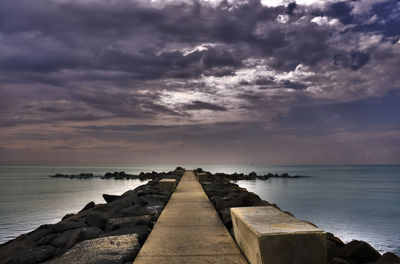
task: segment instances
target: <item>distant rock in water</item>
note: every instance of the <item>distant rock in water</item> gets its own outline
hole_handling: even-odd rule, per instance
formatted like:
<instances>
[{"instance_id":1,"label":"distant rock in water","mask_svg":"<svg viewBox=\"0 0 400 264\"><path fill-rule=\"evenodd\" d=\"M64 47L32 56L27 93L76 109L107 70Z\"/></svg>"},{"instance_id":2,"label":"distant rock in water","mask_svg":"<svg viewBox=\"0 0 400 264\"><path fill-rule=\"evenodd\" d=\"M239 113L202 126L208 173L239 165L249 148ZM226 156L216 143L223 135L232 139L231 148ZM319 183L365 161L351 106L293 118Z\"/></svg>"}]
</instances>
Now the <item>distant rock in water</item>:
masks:
<instances>
[{"instance_id":1,"label":"distant rock in water","mask_svg":"<svg viewBox=\"0 0 400 264\"><path fill-rule=\"evenodd\" d=\"M150 180L159 179L168 175L167 174L166 172L154 172L156 171L148 172L142 172L138 175L128 174L123 171L119 172L108 172L103 175L104 176L99 175L95 175L91 173L81 173L77 175L73 174L64 174L58 173L54 175L50 175L50 177L55 178L59 178L80 179L94 179L92 178L109 179L121 180L130 179L138 179L142 181L146 180ZM183 169L179 167L178 166L176 170L181 170Z\"/></svg>"},{"instance_id":2,"label":"distant rock in water","mask_svg":"<svg viewBox=\"0 0 400 264\"><path fill-rule=\"evenodd\" d=\"M212 174L208 172L204 172L201 168L199 168L193 171L196 173L200 173L207 174L211 181L212 180L231 180L235 181L244 180L266 180L270 178L283 178L288 179L288 178L292 179L297 178L308 178L312 176L306 176L294 175L292 176L287 173L279 174L274 174L270 173L262 175L257 175L257 173L253 171L248 174L248 175L241 173L225 174L227 173L218 173Z\"/></svg>"}]
</instances>

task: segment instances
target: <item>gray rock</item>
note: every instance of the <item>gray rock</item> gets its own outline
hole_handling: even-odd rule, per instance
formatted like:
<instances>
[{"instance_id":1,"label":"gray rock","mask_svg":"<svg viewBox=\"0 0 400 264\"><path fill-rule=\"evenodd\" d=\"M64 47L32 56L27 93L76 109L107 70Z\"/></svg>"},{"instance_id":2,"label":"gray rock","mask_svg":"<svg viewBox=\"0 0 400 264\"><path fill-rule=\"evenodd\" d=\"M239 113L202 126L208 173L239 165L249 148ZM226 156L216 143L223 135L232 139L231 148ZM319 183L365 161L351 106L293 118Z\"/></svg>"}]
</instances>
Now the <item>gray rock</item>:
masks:
<instances>
[{"instance_id":1,"label":"gray rock","mask_svg":"<svg viewBox=\"0 0 400 264\"><path fill-rule=\"evenodd\" d=\"M50 234L44 237L37 242L37 244L38 246L47 245L51 244L53 240L57 237L57 234L53 233L51 234Z\"/></svg>"},{"instance_id":2,"label":"gray rock","mask_svg":"<svg viewBox=\"0 0 400 264\"><path fill-rule=\"evenodd\" d=\"M84 208L83 207L81 211L79 211L79 213L88 209L90 209L94 207L95 207L95 203L93 201L89 202L88 204L86 204Z\"/></svg>"},{"instance_id":3,"label":"gray rock","mask_svg":"<svg viewBox=\"0 0 400 264\"><path fill-rule=\"evenodd\" d=\"M354 240L346 244L342 249L346 256L351 259L358 263L363 263L374 262L378 260L381 256L382 255L371 246L367 243L363 241Z\"/></svg>"},{"instance_id":4,"label":"gray rock","mask_svg":"<svg viewBox=\"0 0 400 264\"><path fill-rule=\"evenodd\" d=\"M400 264L400 257L393 253L389 252L388 252L384 254L383 255L376 263L377 264Z\"/></svg>"},{"instance_id":5,"label":"gray rock","mask_svg":"<svg viewBox=\"0 0 400 264\"><path fill-rule=\"evenodd\" d=\"M107 203L110 203L121 198L122 197L118 195L114 195L104 194L102 195L104 199Z\"/></svg>"},{"instance_id":6,"label":"gray rock","mask_svg":"<svg viewBox=\"0 0 400 264\"><path fill-rule=\"evenodd\" d=\"M45 262L47 264L70 264L72 263L77 264L122 264L125 262L133 260L139 250L139 243L137 235L131 234L132 235L112 236L89 240L84 241L79 243L58 258Z\"/></svg>"},{"instance_id":7,"label":"gray rock","mask_svg":"<svg viewBox=\"0 0 400 264\"><path fill-rule=\"evenodd\" d=\"M133 225L131 226L130 226L118 229L111 232L102 234L102 237L115 236L125 235L130 234L136 234L138 237L139 243L142 244L146 239L149 234L150 230L146 225Z\"/></svg>"},{"instance_id":8,"label":"gray rock","mask_svg":"<svg viewBox=\"0 0 400 264\"><path fill-rule=\"evenodd\" d=\"M97 238L104 232L99 228L97 227L82 227L84 228L80 228L81 237L80 238L81 241Z\"/></svg>"},{"instance_id":9,"label":"gray rock","mask_svg":"<svg viewBox=\"0 0 400 264\"><path fill-rule=\"evenodd\" d=\"M45 236L53 232L54 226L52 225L42 225L35 230L27 234L32 241L38 241Z\"/></svg>"},{"instance_id":10,"label":"gray rock","mask_svg":"<svg viewBox=\"0 0 400 264\"><path fill-rule=\"evenodd\" d=\"M97 238L103 233L102 230L97 227L83 227L78 229L68 230L66 231L57 235L57 237L53 240L52 245L55 247L64 249L68 249L75 245L75 244L84 240L93 239L93 238Z\"/></svg>"},{"instance_id":11,"label":"gray rock","mask_svg":"<svg viewBox=\"0 0 400 264\"><path fill-rule=\"evenodd\" d=\"M339 258L336 257L332 259L329 263L330 264L349 264L351 263L346 260Z\"/></svg>"},{"instance_id":12,"label":"gray rock","mask_svg":"<svg viewBox=\"0 0 400 264\"><path fill-rule=\"evenodd\" d=\"M144 215L142 216L127 217L115 218L111 218L107 219L107 222L105 227L105 231L108 232L113 231L117 229L139 224L144 224L148 226L148 227L152 227L153 226L153 222L151 220L151 216L149 215ZM151 224L146 224L149 223Z\"/></svg>"},{"instance_id":13,"label":"gray rock","mask_svg":"<svg viewBox=\"0 0 400 264\"><path fill-rule=\"evenodd\" d=\"M103 213L99 212L91 212L87 214L86 218L86 222L88 225L89 226L95 226L99 228L104 228L105 225L107 220Z\"/></svg>"},{"instance_id":14,"label":"gray rock","mask_svg":"<svg viewBox=\"0 0 400 264\"><path fill-rule=\"evenodd\" d=\"M1 263L14 264L34 264L42 262L50 259L54 257L57 253L57 249L54 248L50 246L45 246L41 247L36 247L28 249L24 249L20 248L16 251L17 252L6 259L2 260L1 259Z\"/></svg>"},{"instance_id":15,"label":"gray rock","mask_svg":"<svg viewBox=\"0 0 400 264\"><path fill-rule=\"evenodd\" d=\"M155 206L146 206L146 209L149 214L157 218L158 218L162 211L163 211L164 207L163 205L159 205Z\"/></svg>"},{"instance_id":16,"label":"gray rock","mask_svg":"<svg viewBox=\"0 0 400 264\"><path fill-rule=\"evenodd\" d=\"M148 215L149 213L146 209L145 207L139 205L136 205L129 207L125 209L121 210L121 214L124 216L133 216Z\"/></svg>"},{"instance_id":17,"label":"gray rock","mask_svg":"<svg viewBox=\"0 0 400 264\"><path fill-rule=\"evenodd\" d=\"M54 231L58 233L61 233L65 231L78 228L84 227L88 226L82 221L72 221L64 220L54 225Z\"/></svg>"},{"instance_id":18,"label":"gray rock","mask_svg":"<svg viewBox=\"0 0 400 264\"><path fill-rule=\"evenodd\" d=\"M73 246L79 239L79 233L80 233L79 229L74 229L72 230L68 230L62 233L59 233L55 239L53 240L51 245L57 248L63 249L64 248L68 249L69 248Z\"/></svg>"}]
</instances>

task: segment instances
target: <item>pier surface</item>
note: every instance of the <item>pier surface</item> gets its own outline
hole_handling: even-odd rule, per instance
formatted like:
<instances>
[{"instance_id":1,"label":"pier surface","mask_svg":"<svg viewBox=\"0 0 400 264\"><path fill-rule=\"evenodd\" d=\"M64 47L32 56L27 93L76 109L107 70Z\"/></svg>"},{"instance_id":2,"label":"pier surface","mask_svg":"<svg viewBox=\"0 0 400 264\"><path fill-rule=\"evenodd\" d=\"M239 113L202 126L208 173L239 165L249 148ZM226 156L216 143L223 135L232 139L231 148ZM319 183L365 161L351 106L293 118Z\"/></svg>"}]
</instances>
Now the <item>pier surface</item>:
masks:
<instances>
[{"instance_id":1,"label":"pier surface","mask_svg":"<svg viewBox=\"0 0 400 264\"><path fill-rule=\"evenodd\" d=\"M167 205L163 211L146 241L135 260L133 264L158 263L236 263L244 264L247 263L230 234L220 219L200 184L192 171L186 171L175 191L172 195Z\"/></svg>"}]
</instances>

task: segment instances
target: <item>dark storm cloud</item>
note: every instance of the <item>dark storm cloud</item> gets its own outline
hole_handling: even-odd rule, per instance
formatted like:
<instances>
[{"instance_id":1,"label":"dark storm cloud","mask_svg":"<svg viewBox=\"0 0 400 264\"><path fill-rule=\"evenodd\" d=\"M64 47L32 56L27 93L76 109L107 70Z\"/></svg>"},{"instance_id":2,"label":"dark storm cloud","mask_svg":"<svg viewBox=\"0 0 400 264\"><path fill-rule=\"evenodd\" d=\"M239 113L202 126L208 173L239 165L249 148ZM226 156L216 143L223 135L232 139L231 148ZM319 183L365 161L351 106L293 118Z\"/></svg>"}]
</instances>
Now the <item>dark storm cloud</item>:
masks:
<instances>
[{"instance_id":1,"label":"dark storm cloud","mask_svg":"<svg viewBox=\"0 0 400 264\"><path fill-rule=\"evenodd\" d=\"M157 53L157 49L171 43L200 43L204 41L221 41L225 43L253 43L263 50L268 49L270 45L281 46L283 39L278 30L272 31L268 37L257 38L253 33L257 23L274 19L279 10L264 8L256 1L228 12L228 4L222 4L217 8L183 4L171 6L167 6L163 9L150 8L131 1L119 1L111 5L102 0L94 5L76 1L61 3L48 0L37 2L20 0L14 1L5 0L1 2L0 17L0 30L6 38L5 45L13 46L13 53L4 52L0 67L8 71L36 71L40 72L57 71L64 69L95 69L118 70L132 73L132 78L153 79L167 76L185 78L192 77L211 68L240 65L241 54L233 54L229 51L212 49L183 56L179 51ZM134 45L134 49L128 49L119 42L128 41ZM185 71L189 66L202 60L202 67L197 66Z\"/></svg>"},{"instance_id":2,"label":"dark storm cloud","mask_svg":"<svg viewBox=\"0 0 400 264\"><path fill-rule=\"evenodd\" d=\"M54 148L114 148L138 147L153 154L152 150L176 149L184 144L188 150L212 143L223 148L237 145L237 153L248 146L250 150L263 146L255 142L261 141L273 148L277 147L273 140L287 142L288 151L297 139L295 133L273 138L282 129L289 131L291 126L278 122L287 116L289 123L296 124L292 109L300 105L337 104L360 101L373 96L380 96L400 87L396 65L400 65L399 48L400 4L396 1L319 1L320 5L304 5L283 1L279 6L268 6L269 1L193 1L91 0L1 0L0 6L0 123L3 128L2 138L11 138L1 143L8 148L23 148L28 145L41 150L46 138ZM333 107L320 119L334 117L340 107ZM306 112L297 119L308 121ZM321 129L309 134L321 136ZM302 141L298 144L306 147L309 141ZM322 122L315 122L316 128Z\"/></svg>"},{"instance_id":3,"label":"dark storm cloud","mask_svg":"<svg viewBox=\"0 0 400 264\"><path fill-rule=\"evenodd\" d=\"M137 132L148 131L158 130L162 129L171 128L170 126L150 125L110 125L106 126L95 126L79 127L77 128L88 130L93 130L97 131L100 130L111 131L132 132L139 131Z\"/></svg>"},{"instance_id":4,"label":"dark storm cloud","mask_svg":"<svg viewBox=\"0 0 400 264\"><path fill-rule=\"evenodd\" d=\"M200 101L193 101L191 104L187 104L182 107L186 110L203 110L220 111L225 111L227 110L225 107L209 103Z\"/></svg>"},{"instance_id":5,"label":"dark storm cloud","mask_svg":"<svg viewBox=\"0 0 400 264\"><path fill-rule=\"evenodd\" d=\"M353 21L353 16L351 13L353 9L349 2L343 1L341 2L333 3L327 8L326 15L330 17L337 18L345 25L351 24Z\"/></svg>"}]
</instances>

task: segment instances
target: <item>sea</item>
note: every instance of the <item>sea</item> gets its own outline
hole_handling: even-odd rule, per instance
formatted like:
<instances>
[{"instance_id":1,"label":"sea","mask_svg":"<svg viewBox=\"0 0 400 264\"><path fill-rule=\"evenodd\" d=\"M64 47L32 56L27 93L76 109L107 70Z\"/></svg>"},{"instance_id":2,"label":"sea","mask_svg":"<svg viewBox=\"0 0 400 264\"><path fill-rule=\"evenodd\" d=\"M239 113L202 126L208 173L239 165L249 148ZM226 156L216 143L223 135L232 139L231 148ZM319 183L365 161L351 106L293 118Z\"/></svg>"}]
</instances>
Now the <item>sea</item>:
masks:
<instances>
[{"instance_id":1,"label":"sea","mask_svg":"<svg viewBox=\"0 0 400 264\"><path fill-rule=\"evenodd\" d=\"M279 178L271 178L267 180L238 181L237 184L255 193L268 202L277 204L281 209L290 212L300 219L312 222L320 228L335 235L346 242L353 240L364 240L382 253L390 251L400 255L400 165L384 166L259 166L184 164L178 164L188 169L200 167L211 172L237 173L248 173L254 171L260 175L270 173L288 173L292 175L303 175L312 177L291 179ZM0 244L34 229L43 224L56 223L66 214L79 212L88 202L103 203L102 193L118 195L145 183L147 181L131 180L74 179L48 177L56 173L72 174L87 173L102 175L107 172L122 171L132 174L154 171L173 171L177 165L144 165L118 164L98 165L94 164L76 165L53 165L1 164L0 169Z\"/></svg>"}]
</instances>

